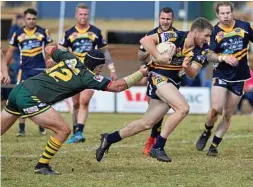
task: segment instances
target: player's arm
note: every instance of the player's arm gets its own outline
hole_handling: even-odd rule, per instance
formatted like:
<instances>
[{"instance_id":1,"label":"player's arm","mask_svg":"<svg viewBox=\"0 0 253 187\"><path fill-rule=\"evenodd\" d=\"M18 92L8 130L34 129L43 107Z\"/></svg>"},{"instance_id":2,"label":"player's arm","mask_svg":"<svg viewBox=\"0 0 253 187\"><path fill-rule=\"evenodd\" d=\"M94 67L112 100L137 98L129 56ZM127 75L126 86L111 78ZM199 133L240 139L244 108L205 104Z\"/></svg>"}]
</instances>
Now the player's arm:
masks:
<instances>
[{"instance_id":1,"label":"player's arm","mask_svg":"<svg viewBox=\"0 0 253 187\"><path fill-rule=\"evenodd\" d=\"M107 47L103 47L105 48L101 48L101 49L103 52L105 56L105 61L107 66L110 71L112 80L116 80L117 78L116 70L109 50Z\"/></svg>"},{"instance_id":2,"label":"player's arm","mask_svg":"<svg viewBox=\"0 0 253 187\"><path fill-rule=\"evenodd\" d=\"M166 63L171 60L171 57L166 54L161 55L157 49L156 46L159 42L158 34L154 34L152 35L146 36L141 39L140 42L141 44L150 55L157 59L158 62L162 63Z\"/></svg>"},{"instance_id":3,"label":"player's arm","mask_svg":"<svg viewBox=\"0 0 253 187\"><path fill-rule=\"evenodd\" d=\"M141 61L147 61L147 60L149 57L149 53L146 51L138 50L138 59Z\"/></svg>"},{"instance_id":4,"label":"player's arm","mask_svg":"<svg viewBox=\"0 0 253 187\"><path fill-rule=\"evenodd\" d=\"M207 54L207 58L208 62L216 63L220 63L224 62L232 66L236 66L238 65L238 61L237 58L233 57L235 56L230 55L218 54L213 51L209 51Z\"/></svg>"},{"instance_id":5,"label":"player's arm","mask_svg":"<svg viewBox=\"0 0 253 187\"><path fill-rule=\"evenodd\" d=\"M185 73L189 78L194 79L196 77L200 70L202 66L198 63L192 62L190 65L190 59L187 57L185 57L182 65Z\"/></svg>"},{"instance_id":6,"label":"player's arm","mask_svg":"<svg viewBox=\"0 0 253 187\"><path fill-rule=\"evenodd\" d=\"M132 74L123 78L124 79L115 80L117 81L112 81L110 85L107 87L106 91L115 92L120 92L129 88L136 84L139 81L148 74L148 70L147 66L143 65L144 66L141 66L139 70Z\"/></svg>"},{"instance_id":7,"label":"player's arm","mask_svg":"<svg viewBox=\"0 0 253 187\"><path fill-rule=\"evenodd\" d=\"M8 67L6 61L6 60L2 51L1 49L1 83L5 84L9 84L10 83L10 79L8 71Z\"/></svg>"}]
</instances>

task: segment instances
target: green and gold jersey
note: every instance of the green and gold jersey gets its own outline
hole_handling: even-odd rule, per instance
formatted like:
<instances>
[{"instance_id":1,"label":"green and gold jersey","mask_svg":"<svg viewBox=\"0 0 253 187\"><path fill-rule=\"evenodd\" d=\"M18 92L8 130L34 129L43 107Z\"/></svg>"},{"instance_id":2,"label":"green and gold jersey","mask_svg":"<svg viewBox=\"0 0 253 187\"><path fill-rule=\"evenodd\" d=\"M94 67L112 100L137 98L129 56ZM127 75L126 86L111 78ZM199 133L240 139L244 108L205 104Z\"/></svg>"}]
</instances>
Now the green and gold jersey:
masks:
<instances>
[{"instance_id":1,"label":"green and gold jersey","mask_svg":"<svg viewBox=\"0 0 253 187\"><path fill-rule=\"evenodd\" d=\"M92 72L76 57L71 53L57 49L52 52L52 58L57 64L51 68L21 83L43 102L48 104L52 104L56 102L72 96L80 92L85 89L106 90L109 85L112 82L108 79L100 75L96 75Z\"/></svg>"}]
</instances>

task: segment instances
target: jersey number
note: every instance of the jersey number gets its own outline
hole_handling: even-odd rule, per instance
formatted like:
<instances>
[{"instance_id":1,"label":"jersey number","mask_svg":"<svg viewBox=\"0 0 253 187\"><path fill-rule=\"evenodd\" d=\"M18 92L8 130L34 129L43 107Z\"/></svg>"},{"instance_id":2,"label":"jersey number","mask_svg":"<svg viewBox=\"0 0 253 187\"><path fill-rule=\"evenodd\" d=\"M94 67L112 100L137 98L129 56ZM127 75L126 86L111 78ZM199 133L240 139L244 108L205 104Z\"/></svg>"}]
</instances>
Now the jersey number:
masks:
<instances>
[{"instance_id":1,"label":"jersey number","mask_svg":"<svg viewBox=\"0 0 253 187\"><path fill-rule=\"evenodd\" d=\"M60 63L56 65L48 70L46 71L48 71L48 75L53 78L55 79L55 81L59 82L59 80L61 80L65 82L69 81L72 77L73 74L72 74L71 70L70 70L66 68L64 68L60 69L60 73L59 71L54 71L54 70L63 66L65 65L63 64L65 63L61 62Z\"/></svg>"}]
</instances>

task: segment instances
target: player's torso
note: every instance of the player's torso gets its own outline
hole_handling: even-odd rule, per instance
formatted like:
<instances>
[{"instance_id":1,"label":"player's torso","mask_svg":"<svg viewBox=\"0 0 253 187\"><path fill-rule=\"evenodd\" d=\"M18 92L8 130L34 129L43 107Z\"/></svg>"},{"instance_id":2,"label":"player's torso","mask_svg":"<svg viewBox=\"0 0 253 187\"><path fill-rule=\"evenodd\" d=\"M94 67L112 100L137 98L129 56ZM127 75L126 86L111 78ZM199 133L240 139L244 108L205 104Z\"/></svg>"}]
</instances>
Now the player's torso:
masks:
<instances>
[{"instance_id":1,"label":"player's torso","mask_svg":"<svg viewBox=\"0 0 253 187\"><path fill-rule=\"evenodd\" d=\"M63 40L69 40L67 41L61 41L60 44L71 49L72 53L81 60L83 60L87 52L93 49L102 47L101 46L101 42L103 42L99 36L100 35L99 31L100 32L97 28L91 25L86 29L82 30L79 29L75 26L70 29L65 33L66 35ZM106 44L107 43L103 44L106 45Z\"/></svg>"},{"instance_id":2,"label":"player's torso","mask_svg":"<svg viewBox=\"0 0 253 187\"><path fill-rule=\"evenodd\" d=\"M21 57L21 69L24 71L36 70L36 69L40 70L45 68L45 61L43 56L44 44L45 38L47 37L45 34L45 30L37 26L34 30L30 31L29 31L24 28L16 32L16 37L15 41L10 41L10 43L13 42L17 42L18 47L20 51ZM14 38L11 39L14 40Z\"/></svg>"},{"instance_id":3,"label":"player's torso","mask_svg":"<svg viewBox=\"0 0 253 187\"><path fill-rule=\"evenodd\" d=\"M215 38L216 45L216 49L215 52L219 54L230 55L236 57L239 62L237 66L233 67L225 63L214 64L214 71L213 76L216 77L229 81L245 80L250 77L249 68L247 64L248 45L249 41L249 37L245 22L240 21L236 20L234 25L230 28L226 29L222 28L218 25L215 26L215 29L213 33Z\"/></svg>"},{"instance_id":4,"label":"player's torso","mask_svg":"<svg viewBox=\"0 0 253 187\"><path fill-rule=\"evenodd\" d=\"M185 57L187 57L192 61L205 61L204 56L208 49L207 45L206 47L202 49L197 47L189 49L185 49L185 43L187 36L188 32L176 31L175 32L169 31L170 32L165 32L161 34L159 39L160 43L169 41L175 44L177 48L176 54L174 56L171 63L168 65L161 65L154 63L153 63L149 66L151 67L150 71L161 74L171 79L176 82L176 83L181 82L181 76L182 64Z\"/></svg>"}]
</instances>

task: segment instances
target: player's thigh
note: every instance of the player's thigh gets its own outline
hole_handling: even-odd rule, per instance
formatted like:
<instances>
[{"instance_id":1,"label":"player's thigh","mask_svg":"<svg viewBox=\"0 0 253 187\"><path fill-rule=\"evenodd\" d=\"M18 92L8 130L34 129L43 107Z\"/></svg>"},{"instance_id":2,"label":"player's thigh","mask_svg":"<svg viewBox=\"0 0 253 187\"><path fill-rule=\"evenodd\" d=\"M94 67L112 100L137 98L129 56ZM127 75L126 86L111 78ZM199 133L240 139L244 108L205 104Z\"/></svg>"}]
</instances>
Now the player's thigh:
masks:
<instances>
[{"instance_id":1,"label":"player's thigh","mask_svg":"<svg viewBox=\"0 0 253 187\"><path fill-rule=\"evenodd\" d=\"M3 110L1 113L1 134L4 134L15 122L19 117L20 116L16 115L6 112L8 111Z\"/></svg>"},{"instance_id":2,"label":"player's thigh","mask_svg":"<svg viewBox=\"0 0 253 187\"><path fill-rule=\"evenodd\" d=\"M156 123L161 120L168 111L170 108L170 106L168 104L161 100L154 99L150 99L149 105L147 110L145 114L144 114L142 119L147 122L147 123L152 124Z\"/></svg>"},{"instance_id":3,"label":"player's thigh","mask_svg":"<svg viewBox=\"0 0 253 187\"><path fill-rule=\"evenodd\" d=\"M227 97L224 107L224 111L225 115L232 115L237 106L240 101L242 96L237 95L232 92L229 91L227 95Z\"/></svg>"},{"instance_id":4,"label":"player's thigh","mask_svg":"<svg viewBox=\"0 0 253 187\"><path fill-rule=\"evenodd\" d=\"M89 89L82 91L80 94L80 104L88 104L94 93L94 90Z\"/></svg>"},{"instance_id":5,"label":"player's thigh","mask_svg":"<svg viewBox=\"0 0 253 187\"><path fill-rule=\"evenodd\" d=\"M224 105L226 101L228 91L227 88L226 88L219 86L213 86L211 92L211 108L219 112L222 112Z\"/></svg>"},{"instance_id":6,"label":"player's thigh","mask_svg":"<svg viewBox=\"0 0 253 187\"><path fill-rule=\"evenodd\" d=\"M180 110L189 110L189 106L187 102L183 96L175 86L171 83L167 83L158 87L156 92L157 96L172 107L175 111Z\"/></svg>"},{"instance_id":7,"label":"player's thigh","mask_svg":"<svg viewBox=\"0 0 253 187\"><path fill-rule=\"evenodd\" d=\"M62 131L70 132L71 131L68 124L67 124L59 113L52 107L47 110L37 115L30 117L31 120L35 123L43 127L51 130L55 132Z\"/></svg>"}]
</instances>

